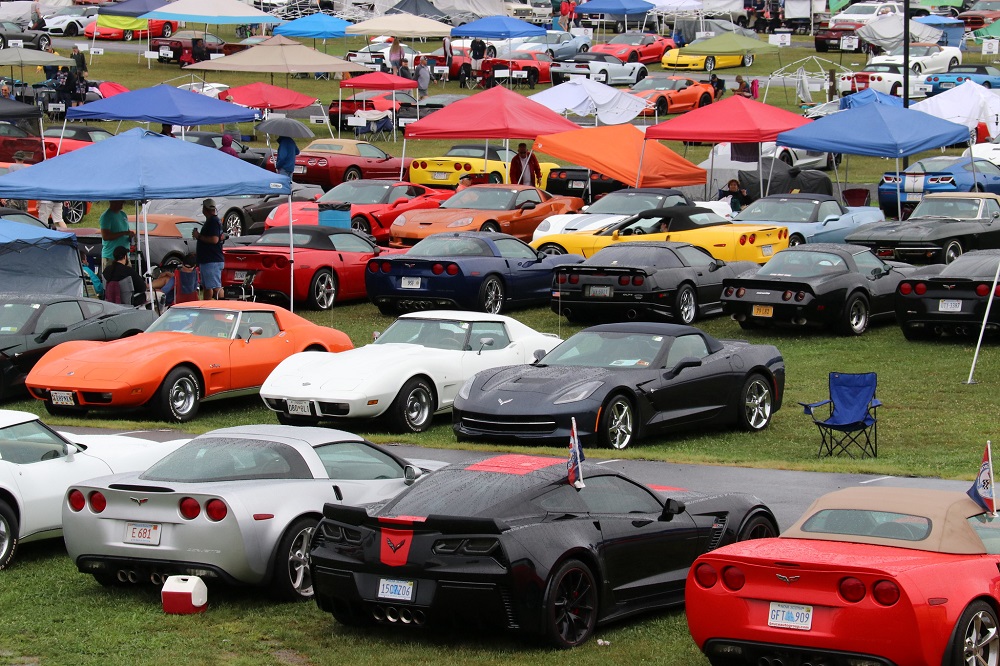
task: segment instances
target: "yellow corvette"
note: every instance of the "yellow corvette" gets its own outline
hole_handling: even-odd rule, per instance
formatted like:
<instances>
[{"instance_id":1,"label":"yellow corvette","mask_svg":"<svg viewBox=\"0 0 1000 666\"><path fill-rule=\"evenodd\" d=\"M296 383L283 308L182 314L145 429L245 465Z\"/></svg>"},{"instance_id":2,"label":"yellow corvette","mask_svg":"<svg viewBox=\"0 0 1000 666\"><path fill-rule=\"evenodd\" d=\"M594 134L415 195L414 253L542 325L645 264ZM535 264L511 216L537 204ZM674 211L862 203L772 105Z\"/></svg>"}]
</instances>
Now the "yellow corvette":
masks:
<instances>
[{"instance_id":1,"label":"yellow corvette","mask_svg":"<svg viewBox=\"0 0 1000 666\"><path fill-rule=\"evenodd\" d=\"M661 65L665 68L683 70L698 70L711 71L715 69L738 67L748 67L752 65L754 60L753 54L749 53L733 55L688 55L685 48L675 48L666 52L661 60ZM696 39L691 45L706 41L705 39Z\"/></svg>"},{"instance_id":2,"label":"yellow corvette","mask_svg":"<svg viewBox=\"0 0 1000 666\"><path fill-rule=\"evenodd\" d=\"M436 187L456 187L462 174L487 174L489 183L504 183L509 181L509 164L517 152L499 146L481 144L453 146L443 157L417 158L410 163L410 182ZM559 167L556 163L540 162L542 177L539 187L543 187L547 181L549 170ZM483 160L485 152L487 159Z\"/></svg>"},{"instance_id":3,"label":"yellow corvette","mask_svg":"<svg viewBox=\"0 0 1000 666\"><path fill-rule=\"evenodd\" d=\"M531 246L547 254L578 254L588 257L612 243L634 241L674 241L691 243L707 250L714 258L726 261L751 261L761 264L766 263L772 255L788 246L788 231L786 227L761 224L734 224L706 208L691 206L675 206L648 210L595 231L589 230L544 236L532 242Z\"/></svg>"}]
</instances>

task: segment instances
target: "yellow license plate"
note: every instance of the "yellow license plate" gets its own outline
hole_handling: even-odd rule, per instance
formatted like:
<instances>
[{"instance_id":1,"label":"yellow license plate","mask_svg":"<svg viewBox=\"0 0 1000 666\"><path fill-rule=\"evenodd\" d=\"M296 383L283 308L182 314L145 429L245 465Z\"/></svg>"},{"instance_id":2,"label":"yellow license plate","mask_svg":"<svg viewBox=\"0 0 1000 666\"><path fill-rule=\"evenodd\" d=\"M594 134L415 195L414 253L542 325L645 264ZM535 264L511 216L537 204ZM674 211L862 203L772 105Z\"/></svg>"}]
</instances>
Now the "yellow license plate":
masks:
<instances>
[{"instance_id":1,"label":"yellow license plate","mask_svg":"<svg viewBox=\"0 0 1000 666\"><path fill-rule=\"evenodd\" d=\"M759 305L754 305L752 312L753 316L758 317L773 317L773 306Z\"/></svg>"}]
</instances>

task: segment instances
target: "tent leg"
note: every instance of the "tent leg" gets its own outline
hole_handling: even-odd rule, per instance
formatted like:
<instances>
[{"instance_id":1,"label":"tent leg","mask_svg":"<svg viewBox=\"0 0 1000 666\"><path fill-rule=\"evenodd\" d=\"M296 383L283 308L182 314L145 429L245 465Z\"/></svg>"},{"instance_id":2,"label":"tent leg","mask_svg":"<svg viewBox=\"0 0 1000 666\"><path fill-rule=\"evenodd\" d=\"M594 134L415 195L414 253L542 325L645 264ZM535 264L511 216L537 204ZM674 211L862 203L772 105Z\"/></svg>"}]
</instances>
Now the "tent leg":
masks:
<instances>
[{"instance_id":1,"label":"tent leg","mask_svg":"<svg viewBox=\"0 0 1000 666\"><path fill-rule=\"evenodd\" d=\"M990 293L990 297L987 301L983 322L977 344L968 379L965 383L970 384L976 383L973 378L974 373L990 313L991 308L996 298L997 284L1000 279L1000 265L999 263L995 274Z\"/></svg>"},{"instance_id":2,"label":"tent leg","mask_svg":"<svg viewBox=\"0 0 1000 666\"><path fill-rule=\"evenodd\" d=\"M896 161L896 179L897 201L897 208L898 220L901 221L903 220L901 212L901 180L899 172L899 159L897 156Z\"/></svg>"},{"instance_id":3,"label":"tent leg","mask_svg":"<svg viewBox=\"0 0 1000 666\"><path fill-rule=\"evenodd\" d=\"M292 196L290 192L288 197L289 225L289 256L290 280L289 303L289 311L294 313L294 269L294 222L292 214Z\"/></svg>"},{"instance_id":4,"label":"tent leg","mask_svg":"<svg viewBox=\"0 0 1000 666\"><path fill-rule=\"evenodd\" d=\"M406 138L404 132L404 138L403 142L401 159L399 180L401 181L403 180L405 165Z\"/></svg>"},{"instance_id":5,"label":"tent leg","mask_svg":"<svg viewBox=\"0 0 1000 666\"><path fill-rule=\"evenodd\" d=\"M640 158L637 170L635 185L637 189L640 185L642 164L644 159L644 154L646 145L646 141L644 138L642 145L640 153ZM588 183L589 185L589 178Z\"/></svg>"}]
</instances>

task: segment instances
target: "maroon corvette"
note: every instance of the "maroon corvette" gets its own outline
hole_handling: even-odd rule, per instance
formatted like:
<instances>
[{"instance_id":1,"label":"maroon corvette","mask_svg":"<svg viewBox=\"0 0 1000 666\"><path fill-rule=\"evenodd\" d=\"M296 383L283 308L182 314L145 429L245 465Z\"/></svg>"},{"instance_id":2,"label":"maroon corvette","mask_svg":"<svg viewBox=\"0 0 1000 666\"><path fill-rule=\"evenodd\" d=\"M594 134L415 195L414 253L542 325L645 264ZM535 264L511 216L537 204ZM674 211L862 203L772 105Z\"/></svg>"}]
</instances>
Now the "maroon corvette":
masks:
<instances>
[{"instance_id":1,"label":"maroon corvette","mask_svg":"<svg viewBox=\"0 0 1000 666\"><path fill-rule=\"evenodd\" d=\"M404 161L400 158L392 157L376 146L367 142L351 139L324 138L315 140L305 147L296 158L294 181L318 185L327 190L342 182L357 180L364 178L399 178L401 172L406 173L412 160L408 158ZM272 155L267 164L269 170L275 170L276 155Z\"/></svg>"}]
</instances>

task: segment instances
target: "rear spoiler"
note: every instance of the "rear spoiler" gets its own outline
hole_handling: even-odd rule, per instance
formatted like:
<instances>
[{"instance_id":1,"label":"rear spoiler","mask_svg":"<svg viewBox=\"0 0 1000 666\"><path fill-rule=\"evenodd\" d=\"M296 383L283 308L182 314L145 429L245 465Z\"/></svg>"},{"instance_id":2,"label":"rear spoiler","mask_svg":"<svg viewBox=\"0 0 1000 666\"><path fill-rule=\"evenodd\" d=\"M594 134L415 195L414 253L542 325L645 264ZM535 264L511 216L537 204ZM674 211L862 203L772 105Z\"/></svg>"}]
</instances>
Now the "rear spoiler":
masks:
<instances>
[{"instance_id":1,"label":"rear spoiler","mask_svg":"<svg viewBox=\"0 0 1000 666\"><path fill-rule=\"evenodd\" d=\"M505 522L494 519L443 515L430 515L424 518L386 517L382 518L370 516L365 508L326 503L323 509L324 517L332 521L357 527L366 527L374 529L384 527L397 529L411 527L426 531L433 531L448 534L456 533L467 534L501 534L511 528Z\"/></svg>"},{"instance_id":2,"label":"rear spoiler","mask_svg":"<svg viewBox=\"0 0 1000 666\"><path fill-rule=\"evenodd\" d=\"M618 266L612 267L608 266L604 267L588 265L576 264L574 265L562 265L555 268L556 272L586 274L608 274L606 275L639 274L649 276L650 274L647 270L640 268Z\"/></svg>"}]
</instances>

